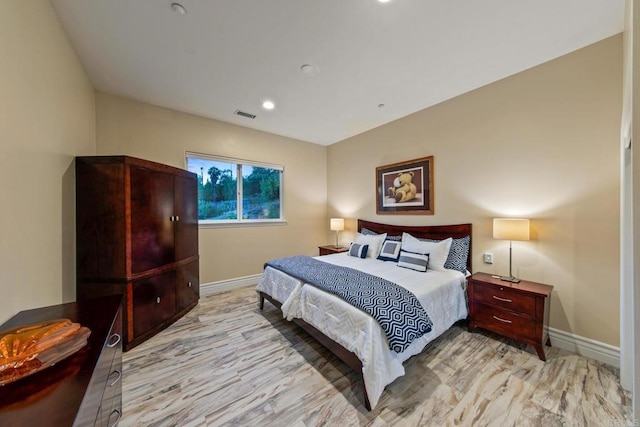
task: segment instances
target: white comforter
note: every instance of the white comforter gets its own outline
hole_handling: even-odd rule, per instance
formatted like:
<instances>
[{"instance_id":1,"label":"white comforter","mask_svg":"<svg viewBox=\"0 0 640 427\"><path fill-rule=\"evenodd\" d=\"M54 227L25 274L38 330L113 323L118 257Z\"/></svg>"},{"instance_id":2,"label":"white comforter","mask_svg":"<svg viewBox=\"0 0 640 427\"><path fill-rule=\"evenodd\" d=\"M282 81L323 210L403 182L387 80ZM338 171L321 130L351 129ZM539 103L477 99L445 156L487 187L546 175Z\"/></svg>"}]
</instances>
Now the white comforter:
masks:
<instances>
[{"instance_id":1,"label":"white comforter","mask_svg":"<svg viewBox=\"0 0 640 427\"><path fill-rule=\"evenodd\" d=\"M288 320L299 318L310 324L330 338L357 355L362 362L364 383L372 410L376 406L385 387L406 372L402 363L412 356L421 352L425 346L449 328L457 321L467 317L467 308L464 293L465 278L463 274L453 270L439 271L429 270L425 273L399 267L394 263L367 258L363 259L347 256L345 252L316 258L323 261L360 270L381 277L404 287L414 293L433 322L432 331L415 340L404 352L399 354L389 349L386 335L375 319L337 297L270 267L266 268L255 290L268 294L282 304L283 317Z\"/></svg>"}]
</instances>

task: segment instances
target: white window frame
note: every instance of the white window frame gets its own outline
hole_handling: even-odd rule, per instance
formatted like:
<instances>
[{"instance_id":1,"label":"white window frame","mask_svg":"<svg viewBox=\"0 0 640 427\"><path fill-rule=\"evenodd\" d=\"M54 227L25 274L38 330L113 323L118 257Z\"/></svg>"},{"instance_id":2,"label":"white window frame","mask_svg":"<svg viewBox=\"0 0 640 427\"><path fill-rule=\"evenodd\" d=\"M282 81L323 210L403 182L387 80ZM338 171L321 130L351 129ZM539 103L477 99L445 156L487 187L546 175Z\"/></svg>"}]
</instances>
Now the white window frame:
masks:
<instances>
[{"instance_id":1,"label":"white window frame","mask_svg":"<svg viewBox=\"0 0 640 427\"><path fill-rule=\"evenodd\" d=\"M236 195L237 199L236 203L238 218L230 220L198 220L199 228L217 228L262 226L287 225L284 214L284 166L262 162L214 155L196 152L185 151L185 170L188 166L188 158L196 158L206 160L228 163L236 165L237 187ZM279 202L280 201L280 219L242 219L242 213L243 206L242 199L242 188L243 184L242 169L242 165L280 170Z\"/></svg>"}]
</instances>

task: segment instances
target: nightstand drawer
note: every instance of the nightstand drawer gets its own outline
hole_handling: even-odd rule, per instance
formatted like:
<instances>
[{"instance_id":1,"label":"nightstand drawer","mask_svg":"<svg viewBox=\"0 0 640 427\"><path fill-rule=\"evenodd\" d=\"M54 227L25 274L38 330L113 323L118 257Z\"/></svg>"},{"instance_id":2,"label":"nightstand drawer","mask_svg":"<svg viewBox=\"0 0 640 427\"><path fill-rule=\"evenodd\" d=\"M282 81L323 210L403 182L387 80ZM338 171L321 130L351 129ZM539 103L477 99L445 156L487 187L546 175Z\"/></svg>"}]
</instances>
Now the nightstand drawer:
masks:
<instances>
[{"instance_id":1,"label":"nightstand drawer","mask_svg":"<svg viewBox=\"0 0 640 427\"><path fill-rule=\"evenodd\" d=\"M531 338L535 338L535 322L530 318L522 316L510 311L478 303L475 307L474 316L478 326L510 337L518 336Z\"/></svg>"},{"instance_id":2,"label":"nightstand drawer","mask_svg":"<svg viewBox=\"0 0 640 427\"><path fill-rule=\"evenodd\" d=\"M536 301L535 297L512 291L507 287L503 287L479 282L474 282L473 293L473 297L476 302L503 308L527 315L534 316L535 312Z\"/></svg>"}]
</instances>

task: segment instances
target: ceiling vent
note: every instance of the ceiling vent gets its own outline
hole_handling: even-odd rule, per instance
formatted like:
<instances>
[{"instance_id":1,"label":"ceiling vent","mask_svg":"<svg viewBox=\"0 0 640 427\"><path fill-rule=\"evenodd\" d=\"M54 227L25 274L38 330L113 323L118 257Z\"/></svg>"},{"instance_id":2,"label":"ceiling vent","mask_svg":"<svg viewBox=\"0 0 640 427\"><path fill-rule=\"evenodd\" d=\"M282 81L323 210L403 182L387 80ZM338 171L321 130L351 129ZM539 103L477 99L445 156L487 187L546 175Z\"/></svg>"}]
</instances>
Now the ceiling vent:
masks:
<instances>
[{"instance_id":1,"label":"ceiling vent","mask_svg":"<svg viewBox=\"0 0 640 427\"><path fill-rule=\"evenodd\" d=\"M255 119L256 117L256 115L252 114L239 110L235 110L234 114L251 119Z\"/></svg>"}]
</instances>

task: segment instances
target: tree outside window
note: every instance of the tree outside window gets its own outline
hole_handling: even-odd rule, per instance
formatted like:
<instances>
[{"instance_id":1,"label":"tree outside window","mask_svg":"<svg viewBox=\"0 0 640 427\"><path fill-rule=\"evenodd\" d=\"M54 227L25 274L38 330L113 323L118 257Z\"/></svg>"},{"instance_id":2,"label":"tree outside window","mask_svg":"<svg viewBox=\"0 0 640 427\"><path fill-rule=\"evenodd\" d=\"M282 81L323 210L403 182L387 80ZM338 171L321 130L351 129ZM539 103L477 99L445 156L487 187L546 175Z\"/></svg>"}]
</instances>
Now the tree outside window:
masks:
<instances>
[{"instance_id":1,"label":"tree outside window","mask_svg":"<svg viewBox=\"0 0 640 427\"><path fill-rule=\"evenodd\" d=\"M198 174L198 214L200 222L211 223L244 222L283 220L282 209L282 183L283 167L275 165L264 165L253 162L221 158L191 153L187 153L187 170Z\"/></svg>"}]
</instances>

